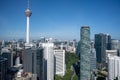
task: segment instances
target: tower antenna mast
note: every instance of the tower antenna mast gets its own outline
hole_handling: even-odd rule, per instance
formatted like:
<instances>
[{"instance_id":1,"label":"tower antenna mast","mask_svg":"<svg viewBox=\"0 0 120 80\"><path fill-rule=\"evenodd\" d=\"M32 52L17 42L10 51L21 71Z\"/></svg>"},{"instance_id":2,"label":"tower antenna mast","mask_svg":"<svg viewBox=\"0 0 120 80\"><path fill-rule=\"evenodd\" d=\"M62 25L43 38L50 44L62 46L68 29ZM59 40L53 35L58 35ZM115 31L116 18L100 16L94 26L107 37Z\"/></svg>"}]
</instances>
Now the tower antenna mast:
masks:
<instances>
[{"instance_id":1,"label":"tower antenna mast","mask_svg":"<svg viewBox=\"0 0 120 80\"><path fill-rule=\"evenodd\" d=\"M29 7L30 1L28 0L27 8L29 9Z\"/></svg>"},{"instance_id":2,"label":"tower antenna mast","mask_svg":"<svg viewBox=\"0 0 120 80\"><path fill-rule=\"evenodd\" d=\"M30 17L32 14L32 13L29 7L29 0L28 0L27 7L26 11L25 9L25 13L27 20L27 24L26 28L27 26L26 31L26 42L25 46L27 47L30 46L30 42L29 44L30 40L29 39L30 33L30 29L29 31L30 27Z\"/></svg>"}]
</instances>

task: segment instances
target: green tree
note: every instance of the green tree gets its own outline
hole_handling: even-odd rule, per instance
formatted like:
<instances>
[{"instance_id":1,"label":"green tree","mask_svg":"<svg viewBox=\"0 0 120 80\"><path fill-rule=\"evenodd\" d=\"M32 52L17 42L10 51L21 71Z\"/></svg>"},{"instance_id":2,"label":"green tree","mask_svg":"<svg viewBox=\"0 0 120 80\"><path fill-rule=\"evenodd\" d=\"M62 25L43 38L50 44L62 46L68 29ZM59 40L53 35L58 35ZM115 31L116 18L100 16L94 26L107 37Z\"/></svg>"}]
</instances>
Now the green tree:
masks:
<instances>
[{"instance_id":1,"label":"green tree","mask_svg":"<svg viewBox=\"0 0 120 80\"><path fill-rule=\"evenodd\" d=\"M66 69L66 73L63 77L56 75L55 76L55 80L71 80L71 76L72 76L74 71L71 70L71 66L76 63L79 59L78 55L76 54L67 52L65 55ZM74 80L78 80L78 77L75 75L73 79Z\"/></svg>"}]
</instances>

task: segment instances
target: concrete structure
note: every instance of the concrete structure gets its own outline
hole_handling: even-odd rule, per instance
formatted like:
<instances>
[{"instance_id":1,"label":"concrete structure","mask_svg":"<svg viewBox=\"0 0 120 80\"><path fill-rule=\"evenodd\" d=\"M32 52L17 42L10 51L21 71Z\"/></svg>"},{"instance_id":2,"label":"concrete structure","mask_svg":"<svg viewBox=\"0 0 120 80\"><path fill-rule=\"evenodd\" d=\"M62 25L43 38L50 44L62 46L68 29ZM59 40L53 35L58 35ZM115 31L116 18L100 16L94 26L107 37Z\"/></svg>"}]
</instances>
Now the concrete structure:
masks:
<instances>
[{"instance_id":1,"label":"concrete structure","mask_svg":"<svg viewBox=\"0 0 120 80\"><path fill-rule=\"evenodd\" d=\"M40 40L41 43L45 43L46 41L45 37L41 37Z\"/></svg>"},{"instance_id":2,"label":"concrete structure","mask_svg":"<svg viewBox=\"0 0 120 80\"><path fill-rule=\"evenodd\" d=\"M5 41L3 39L1 47L5 47Z\"/></svg>"},{"instance_id":3,"label":"concrete structure","mask_svg":"<svg viewBox=\"0 0 120 80\"><path fill-rule=\"evenodd\" d=\"M65 50L54 50L54 53L55 57L54 61L55 65L54 63L55 67L55 74L62 76L66 75L65 74L66 69L65 60Z\"/></svg>"},{"instance_id":4,"label":"concrete structure","mask_svg":"<svg viewBox=\"0 0 120 80\"><path fill-rule=\"evenodd\" d=\"M43 75L44 73L44 80L54 80L54 53L53 49L54 45L53 43L42 43L41 47L42 46L44 50L44 68L43 71L44 69Z\"/></svg>"},{"instance_id":5,"label":"concrete structure","mask_svg":"<svg viewBox=\"0 0 120 80\"><path fill-rule=\"evenodd\" d=\"M0 80L8 80L7 77L7 73L8 63L8 59L6 58L2 58L4 57L0 56Z\"/></svg>"},{"instance_id":6,"label":"concrete structure","mask_svg":"<svg viewBox=\"0 0 120 80\"><path fill-rule=\"evenodd\" d=\"M29 0L28 1L28 5L26 11L25 9L25 14L27 18L27 22L26 35L26 42L25 46L28 47L30 46L29 39L29 35L30 31L29 30L30 26L29 21L30 17L32 14L32 13L29 7Z\"/></svg>"},{"instance_id":7,"label":"concrete structure","mask_svg":"<svg viewBox=\"0 0 120 80\"><path fill-rule=\"evenodd\" d=\"M106 50L106 63L108 63L107 60L108 62L107 58L108 60L109 55L117 56L117 52L118 54L117 50Z\"/></svg>"},{"instance_id":8,"label":"concrete structure","mask_svg":"<svg viewBox=\"0 0 120 80\"><path fill-rule=\"evenodd\" d=\"M88 26L82 26L81 29L81 34L80 47L80 80L90 80L90 27Z\"/></svg>"},{"instance_id":9,"label":"concrete structure","mask_svg":"<svg viewBox=\"0 0 120 80\"><path fill-rule=\"evenodd\" d=\"M91 51L90 58L90 62L91 66L90 67L92 73L96 68L96 51L94 47L94 42L91 42Z\"/></svg>"},{"instance_id":10,"label":"concrete structure","mask_svg":"<svg viewBox=\"0 0 120 80\"><path fill-rule=\"evenodd\" d=\"M119 40L116 39L112 39L111 43L112 41L112 50L118 50L119 48Z\"/></svg>"},{"instance_id":11,"label":"concrete structure","mask_svg":"<svg viewBox=\"0 0 120 80\"><path fill-rule=\"evenodd\" d=\"M106 35L101 33L99 34L95 34L95 46L96 52L97 62L100 63L105 63L106 61L106 56L105 52L107 44L106 43Z\"/></svg>"},{"instance_id":12,"label":"concrete structure","mask_svg":"<svg viewBox=\"0 0 120 80\"><path fill-rule=\"evenodd\" d=\"M108 57L109 54L115 56L117 56L117 50L106 50L106 56Z\"/></svg>"},{"instance_id":13,"label":"concrete structure","mask_svg":"<svg viewBox=\"0 0 120 80\"><path fill-rule=\"evenodd\" d=\"M80 42L79 40L76 50L77 53L80 57Z\"/></svg>"},{"instance_id":14,"label":"concrete structure","mask_svg":"<svg viewBox=\"0 0 120 80\"><path fill-rule=\"evenodd\" d=\"M20 57L19 56L16 58L15 65L19 65L20 63Z\"/></svg>"},{"instance_id":15,"label":"concrete structure","mask_svg":"<svg viewBox=\"0 0 120 80\"><path fill-rule=\"evenodd\" d=\"M117 55L120 56L120 41L116 39L112 39L112 50L117 50Z\"/></svg>"},{"instance_id":16,"label":"concrete structure","mask_svg":"<svg viewBox=\"0 0 120 80\"><path fill-rule=\"evenodd\" d=\"M94 43L95 42L91 41L91 49L90 60L90 64L91 76L91 80L97 80L94 78L96 78L95 74L93 73L95 73L97 68L96 65L97 65L96 60L97 60L96 57L96 51L94 47Z\"/></svg>"},{"instance_id":17,"label":"concrete structure","mask_svg":"<svg viewBox=\"0 0 120 80\"><path fill-rule=\"evenodd\" d=\"M108 80L112 80L116 79L117 76L119 79L118 80L120 79L120 61L120 57L111 55L109 55L108 58Z\"/></svg>"},{"instance_id":18,"label":"concrete structure","mask_svg":"<svg viewBox=\"0 0 120 80\"><path fill-rule=\"evenodd\" d=\"M12 49L9 47L3 47L5 48L1 48L1 54L5 52L9 52L7 53L12 52L10 50Z\"/></svg>"},{"instance_id":19,"label":"concrete structure","mask_svg":"<svg viewBox=\"0 0 120 80\"><path fill-rule=\"evenodd\" d=\"M34 74L37 74L38 79L40 80L44 80L43 77L43 59L44 61L43 57L44 53L43 55L43 49L41 48L32 48L30 49L25 49L25 50L24 54L25 52L24 57L24 62L23 67L25 68L23 68L25 72L30 72Z\"/></svg>"}]
</instances>

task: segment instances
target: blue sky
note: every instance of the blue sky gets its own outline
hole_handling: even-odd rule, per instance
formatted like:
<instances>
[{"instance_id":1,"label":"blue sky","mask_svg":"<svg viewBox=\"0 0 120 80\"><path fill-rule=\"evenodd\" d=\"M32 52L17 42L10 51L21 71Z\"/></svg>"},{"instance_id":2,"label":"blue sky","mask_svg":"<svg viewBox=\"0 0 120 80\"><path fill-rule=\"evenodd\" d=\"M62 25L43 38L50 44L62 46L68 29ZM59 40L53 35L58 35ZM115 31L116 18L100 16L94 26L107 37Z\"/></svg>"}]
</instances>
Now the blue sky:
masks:
<instances>
[{"instance_id":1,"label":"blue sky","mask_svg":"<svg viewBox=\"0 0 120 80\"><path fill-rule=\"evenodd\" d=\"M101 33L109 33L112 37L113 38L120 39L120 0L30 0L30 7L32 11L32 15L30 18L30 35L32 39L38 39L43 36L47 37L51 37L59 39L67 39L65 40L75 39L79 40L80 36L80 27L83 25L87 25L91 27L91 38L94 38L94 34ZM14 39L25 38L26 34L26 18L24 12L26 10L27 6L27 0L0 0L0 40L3 39Z\"/></svg>"}]
</instances>

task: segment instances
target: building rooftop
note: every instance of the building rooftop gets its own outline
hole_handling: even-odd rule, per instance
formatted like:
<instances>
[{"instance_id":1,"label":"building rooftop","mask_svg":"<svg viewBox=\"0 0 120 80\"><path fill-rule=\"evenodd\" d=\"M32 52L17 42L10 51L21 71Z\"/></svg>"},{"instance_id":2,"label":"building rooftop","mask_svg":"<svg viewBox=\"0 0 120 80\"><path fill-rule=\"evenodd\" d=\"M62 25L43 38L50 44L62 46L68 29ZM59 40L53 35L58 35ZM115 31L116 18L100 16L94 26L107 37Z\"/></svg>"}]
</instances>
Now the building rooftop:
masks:
<instances>
[{"instance_id":1,"label":"building rooftop","mask_svg":"<svg viewBox=\"0 0 120 80\"><path fill-rule=\"evenodd\" d=\"M89 28L91 27L84 25L86 26L82 26L81 28Z\"/></svg>"},{"instance_id":2,"label":"building rooftop","mask_svg":"<svg viewBox=\"0 0 120 80\"><path fill-rule=\"evenodd\" d=\"M117 50L106 50L106 52L117 52Z\"/></svg>"},{"instance_id":3,"label":"building rooftop","mask_svg":"<svg viewBox=\"0 0 120 80\"><path fill-rule=\"evenodd\" d=\"M2 58L4 57L0 56L0 62L2 62L8 60L7 58Z\"/></svg>"},{"instance_id":4,"label":"building rooftop","mask_svg":"<svg viewBox=\"0 0 120 80\"><path fill-rule=\"evenodd\" d=\"M35 75L34 77L32 73L24 72L20 73L20 72L16 75L18 76L14 79L17 80L34 80L31 78L35 77Z\"/></svg>"}]
</instances>

